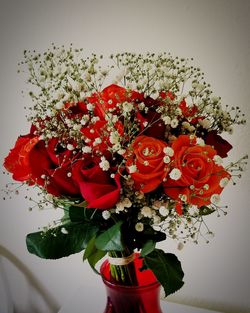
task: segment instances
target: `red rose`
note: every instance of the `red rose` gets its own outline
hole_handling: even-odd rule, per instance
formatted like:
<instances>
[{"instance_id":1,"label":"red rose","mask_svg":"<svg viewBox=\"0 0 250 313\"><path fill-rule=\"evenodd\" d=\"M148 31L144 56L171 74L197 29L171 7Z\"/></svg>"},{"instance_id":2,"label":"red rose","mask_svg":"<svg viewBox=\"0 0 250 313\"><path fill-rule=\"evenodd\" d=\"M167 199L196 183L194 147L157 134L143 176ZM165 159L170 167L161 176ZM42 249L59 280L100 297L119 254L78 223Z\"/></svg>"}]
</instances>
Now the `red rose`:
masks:
<instances>
[{"instance_id":1,"label":"red rose","mask_svg":"<svg viewBox=\"0 0 250 313\"><path fill-rule=\"evenodd\" d=\"M91 123L87 126L81 128L81 133L85 136L86 144L90 146L94 151L98 151L103 152L108 149L108 134L106 129L107 127L107 122L103 120L98 120L97 122Z\"/></svg>"},{"instance_id":2,"label":"red rose","mask_svg":"<svg viewBox=\"0 0 250 313\"><path fill-rule=\"evenodd\" d=\"M180 102L179 107L181 110L184 117L189 118L194 116L198 111L198 107L196 105L190 106L188 106L185 100L186 99L184 99Z\"/></svg>"},{"instance_id":3,"label":"red rose","mask_svg":"<svg viewBox=\"0 0 250 313\"><path fill-rule=\"evenodd\" d=\"M227 157L227 153L232 149L232 145L220 136L218 135L216 130L211 130L213 131L209 131L205 136L205 140L206 144L213 146L217 152L217 154L223 158Z\"/></svg>"},{"instance_id":4,"label":"red rose","mask_svg":"<svg viewBox=\"0 0 250 313\"><path fill-rule=\"evenodd\" d=\"M159 94L162 99L164 100L168 97L170 100L174 100L175 99L175 95L170 91L166 92L167 91L161 91Z\"/></svg>"},{"instance_id":5,"label":"red rose","mask_svg":"<svg viewBox=\"0 0 250 313\"><path fill-rule=\"evenodd\" d=\"M88 114L87 106L85 102L81 102L82 101L78 102L74 102L68 103L68 102L64 104L64 106L62 110L68 117L73 117L84 114Z\"/></svg>"},{"instance_id":6,"label":"red rose","mask_svg":"<svg viewBox=\"0 0 250 313\"><path fill-rule=\"evenodd\" d=\"M83 160L78 160L73 166L72 174L74 180L79 187L83 198L88 202L87 208L108 209L114 207L119 200L121 187L120 180L120 175L116 174L114 178L110 177L111 172L107 171L103 171L99 166L94 164L89 168L90 164Z\"/></svg>"},{"instance_id":7,"label":"red rose","mask_svg":"<svg viewBox=\"0 0 250 313\"><path fill-rule=\"evenodd\" d=\"M112 147L112 145L110 141L110 132L109 127L107 121L101 120L97 120L96 122L90 123L86 127L82 127L80 131L84 136L85 143L92 148L92 151L97 153L100 154L100 152L107 157L109 157L110 153L108 149L108 148ZM124 135L124 130L123 125L118 119L118 121L114 123L114 127L120 136L123 137Z\"/></svg>"},{"instance_id":8,"label":"red rose","mask_svg":"<svg viewBox=\"0 0 250 313\"><path fill-rule=\"evenodd\" d=\"M56 196L68 195L69 196L76 196L81 194L78 187L70 177L72 157L72 151L59 147L58 143L58 139L53 139L49 141L48 146L46 146L44 141L39 140L38 137L29 134L18 138L14 147L5 159L4 165L7 170L13 174L13 179L20 181L27 181L30 185L35 183L41 186L50 193Z\"/></svg>"},{"instance_id":9,"label":"red rose","mask_svg":"<svg viewBox=\"0 0 250 313\"><path fill-rule=\"evenodd\" d=\"M135 189L141 191L145 193L150 192L154 190L160 185L167 174L167 169L166 165L163 160L165 156L164 149L168 145L161 140L152 137L144 136L138 136L132 144L128 153L126 164L127 171L131 174L131 176L135 183ZM136 171L130 170L136 165Z\"/></svg>"},{"instance_id":10,"label":"red rose","mask_svg":"<svg viewBox=\"0 0 250 313\"><path fill-rule=\"evenodd\" d=\"M29 160L30 153L39 140L38 137L36 137L32 135L25 135L27 136L22 136L18 138L13 149L12 148L8 155L5 159L3 164L7 171L8 171L13 174L13 179L19 181L30 181L32 184L31 180L32 176L30 167Z\"/></svg>"},{"instance_id":11,"label":"red rose","mask_svg":"<svg viewBox=\"0 0 250 313\"><path fill-rule=\"evenodd\" d=\"M91 96L87 98L88 102L94 105L94 112L95 116L99 116L101 119L105 119L105 115L108 113L109 109L114 109L115 111L114 112L118 114L119 110L117 106L118 103L129 102L143 101L143 95L135 91L130 91L125 89L125 88L113 84L103 89L103 91L97 94L96 93Z\"/></svg>"},{"instance_id":12,"label":"red rose","mask_svg":"<svg viewBox=\"0 0 250 313\"><path fill-rule=\"evenodd\" d=\"M78 187L74 182L71 177L71 169L73 160L73 156L72 152L67 149L61 147L58 143L57 139L52 139L49 143L47 148L44 141L40 141L32 150L29 157L29 162L33 179L37 184L41 186L45 189L50 193L56 196L77 196L81 194Z\"/></svg>"},{"instance_id":13,"label":"red rose","mask_svg":"<svg viewBox=\"0 0 250 313\"><path fill-rule=\"evenodd\" d=\"M143 102L147 108L147 112L137 112L137 119L138 119L140 123L140 127L141 133L143 130L143 135L160 139L164 139L166 127L164 123L161 119L161 114L156 112L157 107L163 105L163 102L158 99L154 99L150 97L146 97Z\"/></svg>"},{"instance_id":14,"label":"red rose","mask_svg":"<svg viewBox=\"0 0 250 313\"><path fill-rule=\"evenodd\" d=\"M174 150L174 161L171 165L170 178L163 184L165 193L173 199L179 200L181 199L190 204L197 205L198 207L210 204L212 195L216 195L221 193L223 189L220 184L221 180L224 178L230 178L230 174L220 165L217 165L214 159L217 153L210 145L198 145L197 138L186 135L181 135L176 139L172 145L172 149ZM178 174L175 180L173 177L174 172Z\"/></svg>"}]
</instances>

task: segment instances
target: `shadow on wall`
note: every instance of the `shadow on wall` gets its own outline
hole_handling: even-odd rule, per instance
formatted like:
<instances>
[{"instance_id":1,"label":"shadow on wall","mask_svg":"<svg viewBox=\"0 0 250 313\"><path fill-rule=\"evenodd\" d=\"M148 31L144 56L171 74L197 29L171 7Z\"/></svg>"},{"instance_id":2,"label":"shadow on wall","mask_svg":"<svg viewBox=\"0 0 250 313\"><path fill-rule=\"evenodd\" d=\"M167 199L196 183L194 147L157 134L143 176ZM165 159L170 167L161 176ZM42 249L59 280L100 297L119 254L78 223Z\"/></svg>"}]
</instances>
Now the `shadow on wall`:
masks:
<instances>
[{"instance_id":1,"label":"shadow on wall","mask_svg":"<svg viewBox=\"0 0 250 313\"><path fill-rule=\"evenodd\" d=\"M56 300L51 296L41 283L32 273L22 261L20 260L7 249L0 245L0 313L55 313L59 311L60 307ZM13 270L17 270L17 274L15 278L21 273L21 280L25 280L27 284L25 309L22 305L16 305L14 297L12 295L12 290L10 280L7 276L5 269L4 258L8 260L16 268ZM19 285L18 292L23 293L24 291L25 285Z\"/></svg>"}]
</instances>

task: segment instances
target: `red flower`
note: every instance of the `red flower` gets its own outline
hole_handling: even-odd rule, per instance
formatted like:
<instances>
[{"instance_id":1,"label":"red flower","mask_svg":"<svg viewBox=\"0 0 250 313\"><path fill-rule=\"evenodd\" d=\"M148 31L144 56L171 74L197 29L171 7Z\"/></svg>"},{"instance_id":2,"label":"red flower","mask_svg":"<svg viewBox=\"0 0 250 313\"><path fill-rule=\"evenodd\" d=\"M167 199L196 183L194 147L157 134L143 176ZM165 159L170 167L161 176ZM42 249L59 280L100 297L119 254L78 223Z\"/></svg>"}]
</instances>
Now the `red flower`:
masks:
<instances>
[{"instance_id":1,"label":"red flower","mask_svg":"<svg viewBox=\"0 0 250 313\"><path fill-rule=\"evenodd\" d=\"M140 129L144 136L153 137L159 139L164 139L165 137L165 133L166 127L164 123L160 118L161 114L154 112L156 111L149 110L147 114L141 114L141 112L137 112L136 116L139 121L140 125ZM148 126L151 125L153 126Z\"/></svg>"},{"instance_id":2,"label":"red flower","mask_svg":"<svg viewBox=\"0 0 250 313\"><path fill-rule=\"evenodd\" d=\"M164 101L163 103L160 99L154 99L148 96L143 101L147 109L146 113L142 111L142 112L138 111L136 115L136 117L140 124L140 131L143 132L143 135L156 138L159 139L164 139L165 137L165 133L166 127L164 123L161 119L161 114L156 112L156 109L160 106L164 105Z\"/></svg>"},{"instance_id":3,"label":"red flower","mask_svg":"<svg viewBox=\"0 0 250 313\"><path fill-rule=\"evenodd\" d=\"M28 181L33 182L30 181L32 177L30 165L29 163L30 153L39 140L38 137L36 137L32 135L25 135L27 136L22 136L18 138L13 149L12 148L8 155L5 159L3 164L7 171L8 171L13 174L13 179L19 181Z\"/></svg>"},{"instance_id":4,"label":"red flower","mask_svg":"<svg viewBox=\"0 0 250 313\"><path fill-rule=\"evenodd\" d=\"M99 116L101 119L105 119L105 115L108 113L109 109L114 109L114 112L118 114L119 113L119 109L117 106L118 103L129 102L133 102L142 101L143 99L143 95L135 91L129 91L122 87L113 84L103 89L103 91L102 92L93 94L93 95L87 98L87 101L95 106L94 111L95 116Z\"/></svg>"},{"instance_id":5,"label":"red flower","mask_svg":"<svg viewBox=\"0 0 250 313\"><path fill-rule=\"evenodd\" d=\"M65 114L74 116L80 114L87 114L88 112L86 103L79 101L81 102L73 103L75 102L70 103L66 103L64 104L64 108L62 110Z\"/></svg>"},{"instance_id":6,"label":"red flower","mask_svg":"<svg viewBox=\"0 0 250 313\"><path fill-rule=\"evenodd\" d=\"M81 128L81 133L87 138L88 142L86 140L86 143L96 151L100 151L103 152L108 149L108 134L106 130L107 122L103 120L98 120L97 122L91 123L87 126Z\"/></svg>"},{"instance_id":7,"label":"red flower","mask_svg":"<svg viewBox=\"0 0 250 313\"><path fill-rule=\"evenodd\" d=\"M182 215L183 211L183 206L182 201L177 201L175 205L176 212L180 215Z\"/></svg>"},{"instance_id":8,"label":"red flower","mask_svg":"<svg viewBox=\"0 0 250 313\"><path fill-rule=\"evenodd\" d=\"M175 96L171 91L165 92L166 91L161 91L159 94L162 99L164 100L168 97L170 100L174 100Z\"/></svg>"},{"instance_id":9,"label":"red flower","mask_svg":"<svg viewBox=\"0 0 250 313\"><path fill-rule=\"evenodd\" d=\"M32 150L29 157L29 162L31 170L32 178L37 184L41 186L45 189L50 193L56 196L79 196L80 192L78 186L74 182L71 177L72 167L72 163L74 159L72 152L67 149L63 148L58 144L56 139L52 139L49 143L47 148L44 141L40 141Z\"/></svg>"},{"instance_id":10,"label":"red flower","mask_svg":"<svg viewBox=\"0 0 250 313\"><path fill-rule=\"evenodd\" d=\"M114 178L110 177L111 172L107 171L103 171L98 165L92 164L92 166L83 160L78 160L73 166L73 170L72 172L74 181L78 184L83 198L88 202L87 208L108 209L114 207L119 200L121 187L120 180L120 175L116 174Z\"/></svg>"},{"instance_id":11,"label":"red flower","mask_svg":"<svg viewBox=\"0 0 250 313\"><path fill-rule=\"evenodd\" d=\"M110 132L107 121L101 120L99 120L93 123L89 123L89 125L85 127L82 127L80 131L85 137L86 144L92 148L93 152L98 152L96 153L100 154L100 152L107 157L108 157L110 153L109 154L108 148L113 146L110 142ZM117 131L120 136L123 137L124 135L124 131L123 124L118 120L114 125L114 127Z\"/></svg>"},{"instance_id":12,"label":"red flower","mask_svg":"<svg viewBox=\"0 0 250 313\"><path fill-rule=\"evenodd\" d=\"M209 131L205 137L205 140L206 144L211 145L217 152L217 154L223 158L227 157L227 153L232 149L232 145L225 140L220 136L218 135L216 130L211 130L213 131Z\"/></svg>"},{"instance_id":13,"label":"red flower","mask_svg":"<svg viewBox=\"0 0 250 313\"><path fill-rule=\"evenodd\" d=\"M180 110L181 108L182 113L185 118L192 117L198 112L198 107L195 105L191 106L193 107L188 106L184 98L180 103L179 106Z\"/></svg>"},{"instance_id":14,"label":"red flower","mask_svg":"<svg viewBox=\"0 0 250 313\"><path fill-rule=\"evenodd\" d=\"M87 127L82 127L81 130L82 134L90 140L93 141L97 138L99 138L103 136L104 131L106 128L107 122L102 120L99 120L94 123L89 124Z\"/></svg>"},{"instance_id":15,"label":"red flower","mask_svg":"<svg viewBox=\"0 0 250 313\"><path fill-rule=\"evenodd\" d=\"M138 136L132 144L130 149L132 149L128 153L126 164L127 171L132 174L131 176L135 183L135 189L141 191L145 193L150 192L154 190L160 185L167 174L167 170L166 165L163 160L165 155L163 149L168 146L166 143L160 140L151 137L145 136ZM131 166L136 166L136 171L131 172Z\"/></svg>"},{"instance_id":16,"label":"red flower","mask_svg":"<svg viewBox=\"0 0 250 313\"><path fill-rule=\"evenodd\" d=\"M54 139L50 140L47 147L45 146L45 142L38 139L38 138L31 135L26 135L17 139L15 146L10 152L8 156L5 159L4 165L7 170L13 174L13 179L20 181L27 181L30 185L35 183L41 186L50 193L56 196L66 195L75 196L80 194L79 189L75 184L70 177L71 169L72 151L65 149L59 148L58 139Z\"/></svg>"},{"instance_id":17,"label":"red flower","mask_svg":"<svg viewBox=\"0 0 250 313\"><path fill-rule=\"evenodd\" d=\"M201 146L197 144L196 138L192 138L187 135L181 135L176 139L172 145L172 149L174 150L174 163L172 164L172 168L177 169L181 175L179 179L175 180L170 178L163 184L165 193L173 199L179 200L184 196L187 203L197 205L198 207L212 203L210 199L213 194L220 194L223 189L220 185L221 178L230 178L230 174L221 166L216 164L213 158L217 153L211 146L207 145Z\"/></svg>"}]
</instances>

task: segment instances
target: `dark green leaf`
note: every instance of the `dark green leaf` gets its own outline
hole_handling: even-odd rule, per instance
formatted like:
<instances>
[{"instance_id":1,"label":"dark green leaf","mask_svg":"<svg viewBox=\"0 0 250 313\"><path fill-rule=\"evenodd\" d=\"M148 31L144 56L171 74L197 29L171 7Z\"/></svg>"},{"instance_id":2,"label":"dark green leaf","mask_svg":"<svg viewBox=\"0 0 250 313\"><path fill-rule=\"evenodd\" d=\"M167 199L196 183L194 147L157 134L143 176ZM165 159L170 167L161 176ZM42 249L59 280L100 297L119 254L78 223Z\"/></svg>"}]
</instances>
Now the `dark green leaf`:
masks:
<instances>
[{"instance_id":1,"label":"dark green leaf","mask_svg":"<svg viewBox=\"0 0 250 313\"><path fill-rule=\"evenodd\" d=\"M69 207L64 207L64 214L62 218L61 217L61 221L66 223L70 221L69 212Z\"/></svg>"},{"instance_id":2,"label":"dark green leaf","mask_svg":"<svg viewBox=\"0 0 250 313\"><path fill-rule=\"evenodd\" d=\"M90 240L89 241L84 252L83 259L84 262L95 250L97 250L96 246L95 245L96 236L95 236Z\"/></svg>"},{"instance_id":3,"label":"dark green leaf","mask_svg":"<svg viewBox=\"0 0 250 313\"><path fill-rule=\"evenodd\" d=\"M167 296L175 292L181 288L184 284L183 280L184 274L181 267L181 263L175 255L170 253L166 253L160 249L156 249L149 254L145 256L144 261L147 267L151 269L154 273L158 280L164 288L165 294Z\"/></svg>"},{"instance_id":4,"label":"dark green leaf","mask_svg":"<svg viewBox=\"0 0 250 313\"><path fill-rule=\"evenodd\" d=\"M95 242L97 249L105 251L122 251L123 249L123 247L121 239L121 228L122 222L120 221L104 232L97 237Z\"/></svg>"},{"instance_id":5,"label":"dark green leaf","mask_svg":"<svg viewBox=\"0 0 250 313\"><path fill-rule=\"evenodd\" d=\"M84 222L82 221L89 222L97 222L99 226L99 221L103 221L102 215L101 214L101 210L93 209L88 209L82 206L78 205L73 205L75 206L70 206L68 210L69 212L68 214L71 221L74 222Z\"/></svg>"},{"instance_id":6,"label":"dark green leaf","mask_svg":"<svg viewBox=\"0 0 250 313\"><path fill-rule=\"evenodd\" d=\"M156 242L162 241L166 239L166 234L160 231L157 231L150 226L146 226L144 231L138 234L142 236L143 242L145 242L145 237L147 240L151 240L150 239Z\"/></svg>"},{"instance_id":7,"label":"dark green leaf","mask_svg":"<svg viewBox=\"0 0 250 313\"><path fill-rule=\"evenodd\" d=\"M152 240L148 240L143 246L140 254L141 254L142 257L144 257L153 251L155 248L156 243Z\"/></svg>"},{"instance_id":8,"label":"dark green leaf","mask_svg":"<svg viewBox=\"0 0 250 313\"><path fill-rule=\"evenodd\" d=\"M216 211L215 210L215 209L205 206L203 206L199 208L199 215L204 215L202 216L207 215L208 215Z\"/></svg>"},{"instance_id":9,"label":"dark green leaf","mask_svg":"<svg viewBox=\"0 0 250 313\"><path fill-rule=\"evenodd\" d=\"M29 252L38 256L42 258L49 259L56 259L67 256L71 254L77 253L81 251L86 248L88 242L98 230L97 226L90 223L83 223L79 224L69 223L69 224L61 226L48 230L46 233L42 232L37 232L28 234L26 238L26 242L27 248Z\"/></svg>"},{"instance_id":10,"label":"dark green leaf","mask_svg":"<svg viewBox=\"0 0 250 313\"><path fill-rule=\"evenodd\" d=\"M71 221L74 222L84 221L85 220L84 209L85 208L75 206L71 206L69 209L69 216Z\"/></svg>"},{"instance_id":11,"label":"dark green leaf","mask_svg":"<svg viewBox=\"0 0 250 313\"><path fill-rule=\"evenodd\" d=\"M166 239L166 234L162 232L154 230L151 226L149 226L145 225L145 228L143 232L137 232L133 233L131 229L131 232L129 233L133 234L133 236L137 240L130 245L135 244L135 247L139 249L142 249L146 242L150 240L151 240L154 242L158 242L162 241Z\"/></svg>"},{"instance_id":12,"label":"dark green leaf","mask_svg":"<svg viewBox=\"0 0 250 313\"><path fill-rule=\"evenodd\" d=\"M89 259L88 260L88 261L93 270L98 274L100 273L95 269L95 267L96 263L105 256L107 252L97 249L95 245L95 237L93 237L89 242L86 248L84 253L83 260Z\"/></svg>"},{"instance_id":13,"label":"dark green leaf","mask_svg":"<svg viewBox=\"0 0 250 313\"><path fill-rule=\"evenodd\" d=\"M95 267L96 263L100 260L105 256L107 252L105 251L101 251L103 250L96 249L96 251L91 254L88 258L88 261L91 267L94 271L95 273L100 274L96 269Z\"/></svg>"}]
</instances>

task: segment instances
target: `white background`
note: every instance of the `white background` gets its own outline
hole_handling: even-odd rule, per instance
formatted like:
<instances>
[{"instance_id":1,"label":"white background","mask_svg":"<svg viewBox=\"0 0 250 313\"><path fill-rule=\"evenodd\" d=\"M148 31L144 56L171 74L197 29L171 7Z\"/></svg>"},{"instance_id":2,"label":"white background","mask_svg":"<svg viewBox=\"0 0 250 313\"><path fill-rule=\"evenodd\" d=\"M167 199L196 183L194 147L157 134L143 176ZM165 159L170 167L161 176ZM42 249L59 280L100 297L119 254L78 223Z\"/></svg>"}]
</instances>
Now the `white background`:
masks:
<instances>
[{"instance_id":1,"label":"white background","mask_svg":"<svg viewBox=\"0 0 250 313\"><path fill-rule=\"evenodd\" d=\"M170 52L181 57L193 57L196 65L201 67L206 74L206 80L210 83L216 95L221 96L224 104L241 106L249 121L250 111L249 99L250 47L249 38L250 22L250 1L203 0L107 1L53 1L1 0L0 16L0 90L1 120L0 124L1 144L1 163L14 143L18 135L27 133L29 128L25 118L24 106L30 99L21 97L21 91L26 86L23 77L17 74L17 64L22 58L22 50L27 49L35 49L42 52L50 46L51 42L68 45L72 42L77 47L83 47L88 55L93 52L108 54L122 51L145 52ZM215 233L215 238L208 244L202 241L197 246L190 243L181 251L177 251L177 242L167 241L163 246L165 250L177 254L182 263L185 274L185 285L179 292L169 298L169 300L232 313L250 312L250 279L249 262L250 258L249 237L250 233L249 229L250 177L248 169L236 186L228 185L223 194L223 203L229 205L228 216L219 218L213 216L207 219L209 226ZM0 253L8 257L19 267L20 271L3 258L0 259L0 313L12 312L13 305L19 308L15 312L55 312L79 286L83 284L83 292L88 293L88 285L102 289L100 280L87 264L82 264L82 253L56 261L42 260L26 252L25 239L26 234L53 220L57 213L52 211L28 212L28 203L21 194L8 201L1 201L0 222ZM232 136L228 138L234 147L229 159L232 161L250 152L249 123L245 127L237 127ZM2 174L1 179L1 190L9 179ZM21 272L25 272L29 279L25 279ZM82 309L87 312L87 308Z\"/></svg>"}]
</instances>

